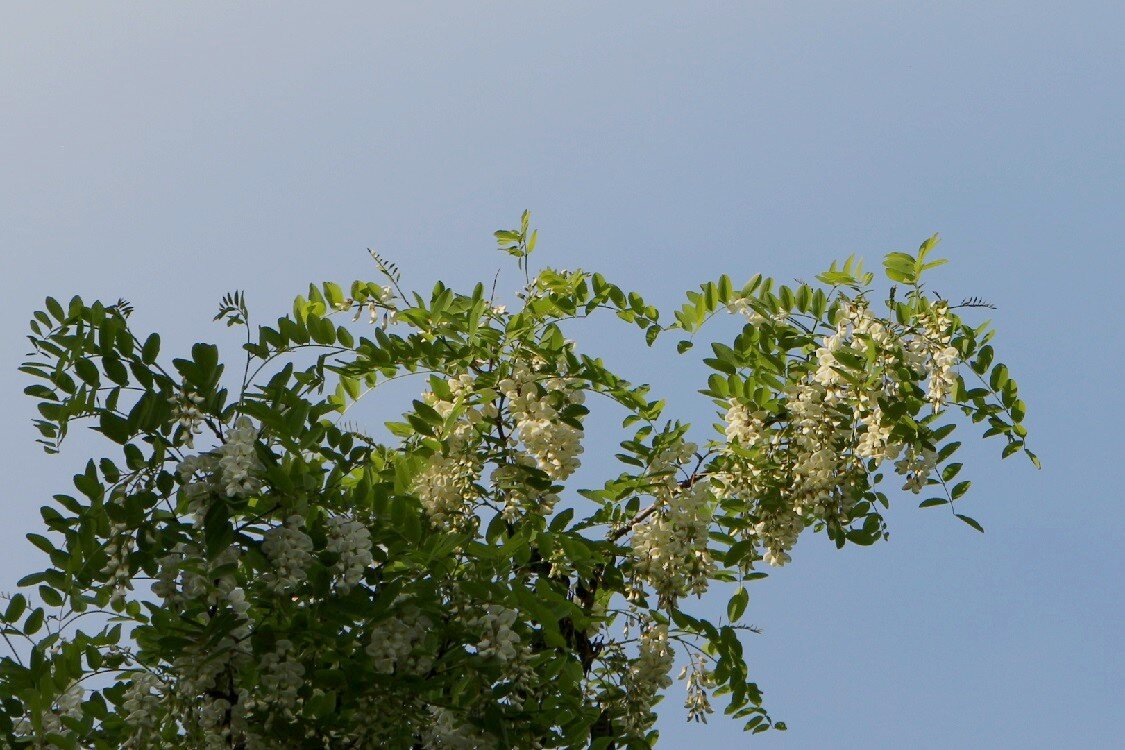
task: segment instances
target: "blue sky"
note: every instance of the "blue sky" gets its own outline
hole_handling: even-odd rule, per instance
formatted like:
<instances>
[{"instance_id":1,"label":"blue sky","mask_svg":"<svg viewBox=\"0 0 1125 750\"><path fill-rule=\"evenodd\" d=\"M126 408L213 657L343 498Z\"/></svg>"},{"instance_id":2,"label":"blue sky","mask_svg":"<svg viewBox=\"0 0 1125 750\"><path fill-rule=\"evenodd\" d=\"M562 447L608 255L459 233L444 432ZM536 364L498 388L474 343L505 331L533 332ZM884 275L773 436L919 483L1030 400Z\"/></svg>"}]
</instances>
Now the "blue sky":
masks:
<instances>
[{"instance_id":1,"label":"blue sky","mask_svg":"<svg viewBox=\"0 0 1125 750\"><path fill-rule=\"evenodd\" d=\"M1121 497L1121 316L1125 91L1125 13L1116 2L946 2L929 4L877 2L357 4L6 4L0 15L0 276L7 315L0 322L3 504L1 590L40 561L22 535L95 444L79 437L60 458L37 453L19 363L27 317L46 294L130 298L138 326L166 332L166 347L225 336L209 322L223 292L242 288L263 319L281 313L309 281L372 276L366 247L378 248L422 288L436 281L516 280L489 234L533 209L542 262L599 271L670 309L686 289L720 274L810 278L832 259L858 253L874 265L887 250L911 250L936 230L949 263L932 280L951 297L981 295L997 305L998 350L1024 389L1032 438L1046 468L998 460L999 444L967 451L974 489L965 510L987 526L984 537L937 510L918 510L911 495L892 507L890 543L838 552L821 536L800 543L793 564L753 589L748 618L766 631L746 644L752 671L789 733L748 737L720 717L704 728L684 724L678 685L662 710L663 747L860 748L1118 748L1124 725ZM692 365L669 368L665 352L620 358L623 369L683 403L683 414L707 420ZM620 328L594 326L588 344L614 353Z\"/></svg>"}]
</instances>

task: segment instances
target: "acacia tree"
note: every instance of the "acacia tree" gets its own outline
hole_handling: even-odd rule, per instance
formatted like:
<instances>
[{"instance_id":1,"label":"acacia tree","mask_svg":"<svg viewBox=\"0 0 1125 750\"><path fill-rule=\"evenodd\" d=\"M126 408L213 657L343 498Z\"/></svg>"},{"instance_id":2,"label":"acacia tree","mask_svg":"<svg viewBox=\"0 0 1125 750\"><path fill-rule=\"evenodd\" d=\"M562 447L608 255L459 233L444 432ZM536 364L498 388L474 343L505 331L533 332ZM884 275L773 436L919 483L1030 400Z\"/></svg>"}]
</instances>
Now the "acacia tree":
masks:
<instances>
[{"instance_id":1,"label":"acacia tree","mask_svg":"<svg viewBox=\"0 0 1125 750\"><path fill-rule=\"evenodd\" d=\"M465 294L439 283L428 297L406 291L396 267L373 254L380 280L315 286L273 325L252 325L242 293L227 296L216 318L247 331L232 379L213 345L196 344L188 357L164 360L158 335L133 331L128 303L47 302L31 324L34 354L21 370L40 381L26 390L39 401L41 444L55 453L74 423L85 422L115 445L114 455L91 461L41 514L49 533L27 535L51 562L19 583L33 591L8 596L0 626L11 651L0 665L0 745L11 748L647 748L656 743L653 708L670 684L675 653L681 650L688 719L705 721L715 695L752 732L785 727L768 716L742 657L749 584L784 563L802 531L822 532L839 547L885 539L888 491L933 492L920 506L945 506L980 531L958 508L970 482L960 479L953 431L971 420L1004 440L1004 457L1024 450L1024 406L1004 365L994 363L988 327L963 321L959 308L922 288L934 237L914 255L891 253L883 264L893 286L884 293L853 259L817 276L823 286L779 286L758 275L739 288L726 275L691 292L670 323L642 298L593 273L527 267L536 240L525 213L520 228L496 233L501 248L515 257L526 283L510 311L479 285ZM669 417L665 401L629 382L564 335L565 320L609 314L638 329L648 345L672 333L678 355L688 355L708 319L727 311L746 318L734 340L712 343L704 393L716 406L717 432L689 443L689 425ZM624 412L618 465L599 485L574 486L588 408L604 403ZM418 396L380 439L343 419L354 402L399 379L416 382ZM716 583L730 596L724 617L695 612L693 599Z\"/></svg>"}]
</instances>

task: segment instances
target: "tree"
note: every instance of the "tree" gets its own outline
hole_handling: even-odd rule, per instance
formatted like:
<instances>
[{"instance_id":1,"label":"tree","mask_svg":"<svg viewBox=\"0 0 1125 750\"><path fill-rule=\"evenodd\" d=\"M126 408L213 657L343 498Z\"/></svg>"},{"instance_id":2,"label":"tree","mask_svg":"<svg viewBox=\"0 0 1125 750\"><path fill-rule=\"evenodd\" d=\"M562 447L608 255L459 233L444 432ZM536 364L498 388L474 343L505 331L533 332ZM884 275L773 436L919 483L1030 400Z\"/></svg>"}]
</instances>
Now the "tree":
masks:
<instances>
[{"instance_id":1,"label":"tree","mask_svg":"<svg viewBox=\"0 0 1125 750\"><path fill-rule=\"evenodd\" d=\"M439 283L428 297L405 291L398 268L373 253L380 281L313 285L275 325L253 325L242 292L226 296L215 319L246 328L246 342L230 379L216 346L200 343L167 364L158 335L133 331L129 304L49 300L31 323L32 358L20 369L40 381L25 390L38 401L40 442L53 454L74 425L84 421L117 447L73 478L76 492L41 508L48 534L27 535L51 562L19 583L33 591L8 596L0 626L12 653L0 662L0 734L8 748L645 748L655 743L653 708L669 686L676 648L684 654L688 718L705 722L715 695L754 733L785 726L770 718L742 657L749 584L786 562L801 531L822 532L839 547L886 539L887 490L934 491L920 506L946 506L977 531L980 524L958 510L970 483L960 478L953 432L971 420L1004 440L1004 457L1025 449L1024 406L1004 365L993 363L992 332L959 317L978 300L953 305L923 289L935 236L914 255L891 253L883 262L892 286L884 297L854 258L817 276L823 288L778 286L759 275L737 288L726 275L691 292L670 323L642 298L593 273L527 266L536 241L525 212L519 228L496 233L500 248L514 256L526 282L516 310L505 310L481 283L465 295ZM675 352L688 355L707 321L726 310L746 318L733 341L712 343L704 394L718 407L715 436L689 443L689 425L668 417L665 402L613 372L563 334L568 319L611 314L639 330L650 347L660 336L681 335ZM576 487L588 399L624 411L618 469L596 486ZM423 391L381 438L343 420L353 403L401 378ZM724 618L692 612L692 598L715 583L730 594Z\"/></svg>"}]
</instances>

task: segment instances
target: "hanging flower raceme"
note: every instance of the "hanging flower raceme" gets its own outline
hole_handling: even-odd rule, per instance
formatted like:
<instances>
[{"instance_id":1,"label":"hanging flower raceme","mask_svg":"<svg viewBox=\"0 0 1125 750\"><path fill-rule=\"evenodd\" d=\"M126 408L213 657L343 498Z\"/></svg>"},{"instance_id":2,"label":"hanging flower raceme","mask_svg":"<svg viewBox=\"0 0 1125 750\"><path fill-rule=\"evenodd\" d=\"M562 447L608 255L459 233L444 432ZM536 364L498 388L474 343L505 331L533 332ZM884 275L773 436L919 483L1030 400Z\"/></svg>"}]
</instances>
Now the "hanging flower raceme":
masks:
<instances>
[{"instance_id":1,"label":"hanging flower raceme","mask_svg":"<svg viewBox=\"0 0 1125 750\"><path fill-rule=\"evenodd\" d=\"M414 675L426 673L432 665L432 656L425 647L426 637L433 624L415 605L407 604L394 616L375 625L372 630L366 653L371 659L375 672L383 674L402 673Z\"/></svg>"},{"instance_id":2,"label":"hanging flower raceme","mask_svg":"<svg viewBox=\"0 0 1125 750\"><path fill-rule=\"evenodd\" d=\"M518 616L518 611L496 604L492 604L487 606L482 614L468 623L470 627L478 629L483 633L477 647L478 652L481 656L505 662L515 659L520 651L520 638L513 628Z\"/></svg>"},{"instance_id":3,"label":"hanging flower raceme","mask_svg":"<svg viewBox=\"0 0 1125 750\"><path fill-rule=\"evenodd\" d=\"M302 516L295 514L289 516L282 525L276 526L265 533L262 542L262 550L272 564L272 568L265 573L263 578L268 586L279 593L288 592L298 587L306 580L313 557L313 541L304 530L305 520Z\"/></svg>"},{"instance_id":4,"label":"hanging flower raceme","mask_svg":"<svg viewBox=\"0 0 1125 750\"><path fill-rule=\"evenodd\" d=\"M129 555L135 545L135 539L128 531L126 524L113 524L110 531L110 535L105 548L107 562L100 572L109 577L109 582L112 588L111 602L118 603L123 602L127 591L132 589L132 574L129 564Z\"/></svg>"},{"instance_id":5,"label":"hanging flower raceme","mask_svg":"<svg viewBox=\"0 0 1125 750\"><path fill-rule=\"evenodd\" d=\"M257 430L248 418L240 417L228 433L226 443L216 450L219 457L220 481L227 495L234 497L245 497L260 492L262 485L257 476L261 469L261 465L256 453Z\"/></svg>"},{"instance_id":6,"label":"hanging flower raceme","mask_svg":"<svg viewBox=\"0 0 1125 750\"><path fill-rule=\"evenodd\" d=\"M294 644L286 639L277 640L274 651L262 656L259 663L260 682L262 699L258 703L263 701L283 710L290 710L296 706L298 699L298 692L304 683L305 668L294 656Z\"/></svg>"},{"instance_id":7,"label":"hanging flower raceme","mask_svg":"<svg viewBox=\"0 0 1125 750\"><path fill-rule=\"evenodd\" d=\"M337 582L337 588L345 594L362 581L365 571L373 562L371 534L365 525L358 521L341 516L331 516L326 523L328 532L326 550L338 556L331 569L333 577Z\"/></svg>"},{"instance_id":8,"label":"hanging flower raceme","mask_svg":"<svg viewBox=\"0 0 1125 750\"><path fill-rule=\"evenodd\" d=\"M523 447L547 476L556 481L566 480L580 465L579 456L583 450L581 442L583 430L562 420L559 413L569 405L580 405L585 401L581 383L578 379L545 374L547 362L535 359L529 365L518 361L508 376L497 383L497 388L507 401L508 409Z\"/></svg>"},{"instance_id":9,"label":"hanging flower raceme","mask_svg":"<svg viewBox=\"0 0 1125 750\"><path fill-rule=\"evenodd\" d=\"M714 713L709 698L709 692L714 686L711 672L708 668L704 657L693 657L689 665L682 668L679 678L686 679L687 697L683 706L687 709L687 720L696 722L707 723L709 714Z\"/></svg>"},{"instance_id":10,"label":"hanging flower raceme","mask_svg":"<svg viewBox=\"0 0 1125 750\"><path fill-rule=\"evenodd\" d=\"M708 548L713 502L710 482L698 478L682 486L673 481L671 486L664 485L658 492L656 509L632 530L633 573L639 581L645 581L654 589L661 606L672 606L677 598L689 594L704 594L715 567ZM635 587L630 595L635 598L641 594ZM689 443L687 456L695 449Z\"/></svg>"},{"instance_id":11,"label":"hanging flower raceme","mask_svg":"<svg viewBox=\"0 0 1125 750\"><path fill-rule=\"evenodd\" d=\"M213 497L217 495L238 498L259 494L264 486L261 476L263 468L256 449L259 431L247 417L239 417L226 436L226 442L209 452L187 455L177 465L177 471L188 506L188 513L194 517L196 527L201 526Z\"/></svg>"},{"instance_id":12,"label":"hanging flower raceme","mask_svg":"<svg viewBox=\"0 0 1125 750\"><path fill-rule=\"evenodd\" d=\"M626 729L631 733L640 734L651 726L655 719L652 707L655 697L673 683L669 674L673 666L674 656L669 640L668 627L662 624L651 624L641 633L637 657L629 662L625 683L627 688L625 718Z\"/></svg>"},{"instance_id":13,"label":"hanging flower raceme","mask_svg":"<svg viewBox=\"0 0 1125 750\"><path fill-rule=\"evenodd\" d=\"M468 723L451 711L443 707L433 706L430 711L430 721L423 726L421 736L423 750L491 750L496 747L496 741Z\"/></svg>"},{"instance_id":14,"label":"hanging flower raceme","mask_svg":"<svg viewBox=\"0 0 1125 750\"><path fill-rule=\"evenodd\" d=\"M162 700L167 687L163 680L155 674L146 671L136 673L125 692L125 697L122 705L126 712L125 723L130 729L130 735L123 747L140 749L150 747L151 735L157 728Z\"/></svg>"},{"instance_id":15,"label":"hanging flower raceme","mask_svg":"<svg viewBox=\"0 0 1125 750\"><path fill-rule=\"evenodd\" d=\"M202 433L205 416L199 407L205 400L203 396L185 389L167 400L173 406L173 416L183 430L183 444L190 448L194 446L194 437Z\"/></svg>"},{"instance_id":16,"label":"hanging flower raceme","mask_svg":"<svg viewBox=\"0 0 1125 750\"><path fill-rule=\"evenodd\" d=\"M475 381L470 374L448 378L445 384L450 396L444 398L433 391L423 394L422 400L446 421L458 409L461 414L447 434L443 434L444 448L430 456L425 466L414 478L412 488L427 513L435 522L450 528L460 528L469 522L474 502L478 499L475 485L484 464L477 449L481 439L477 427L484 417L480 408L471 403Z\"/></svg>"}]
</instances>

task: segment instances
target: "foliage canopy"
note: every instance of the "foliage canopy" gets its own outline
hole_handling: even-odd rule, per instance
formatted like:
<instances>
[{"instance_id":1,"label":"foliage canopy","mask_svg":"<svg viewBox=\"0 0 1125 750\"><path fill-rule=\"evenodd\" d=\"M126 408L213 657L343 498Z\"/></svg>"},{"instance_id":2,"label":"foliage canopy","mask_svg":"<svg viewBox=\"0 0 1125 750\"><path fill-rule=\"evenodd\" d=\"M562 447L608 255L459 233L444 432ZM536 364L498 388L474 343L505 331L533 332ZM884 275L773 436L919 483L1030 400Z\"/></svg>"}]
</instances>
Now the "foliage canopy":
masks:
<instances>
[{"instance_id":1,"label":"foliage canopy","mask_svg":"<svg viewBox=\"0 0 1125 750\"><path fill-rule=\"evenodd\" d=\"M1025 452L1024 405L1005 366L995 361L990 327L961 319L981 302L950 303L923 288L936 235L915 254L893 253L885 258L886 291L852 258L817 276L820 285L779 285L760 275L737 287L729 276L701 285L668 320L642 297L591 272L528 268L536 238L525 212L519 227L495 233L501 249L516 257L526 282L514 311L501 306L481 283L465 294L439 283L428 296L405 290L397 267L373 253L380 280L314 285L273 325L255 325L240 292L224 297L216 319L246 329L246 343L230 376L216 346L201 343L169 361L158 337L131 329L129 304L48 300L31 322L33 353L21 370L38 381L25 390L38 401L40 443L55 453L74 424L86 423L117 447L73 478L75 490L41 509L47 533L27 535L51 562L0 605L0 629L12 652L0 662L0 746L80 748L645 748L656 742L653 708L670 685L675 651L681 652L689 718L704 721L715 696L754 733L785 725L770 718L743 659L748 587L768 565L784 565L801 531L822 532L837 545L870 545L888 536L884 513L900 486L981 530L959 507L971 483L961 477L954 432L972 422L1003 442L1003 456ZM727 311L745 317L733 340L711 342L703 393L716 405L715 432L697 441L648 386L631 383L563 334L568 319L616 316L652 345L663 336L677 336L676 354L692 357L708 320ZM588 409L610 402L624 412L617 467L593 487L575 483ZM396 379L417 383L418 393L382 439L344 420L353 404ZM717 584L729 596L724 617L702 616L690 598Z\"/></svg>"}]
</instances>

